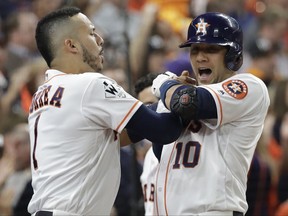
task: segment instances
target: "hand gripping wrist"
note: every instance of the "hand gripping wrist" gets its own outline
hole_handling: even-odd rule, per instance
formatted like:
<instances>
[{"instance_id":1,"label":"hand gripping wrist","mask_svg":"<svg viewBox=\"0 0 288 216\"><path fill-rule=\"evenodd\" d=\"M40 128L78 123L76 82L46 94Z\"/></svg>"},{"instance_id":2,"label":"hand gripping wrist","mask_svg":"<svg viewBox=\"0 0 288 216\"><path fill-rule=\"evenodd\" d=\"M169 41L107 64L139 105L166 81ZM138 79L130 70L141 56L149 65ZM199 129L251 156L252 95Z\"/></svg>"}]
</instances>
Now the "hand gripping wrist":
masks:
<instances>
[{"instance_id":1,"label":"hand gripping wrist","mask_svg":"<svg viewBox=\"0 0 288 216\"><path fill-rule=\"evenodd\" d=\"M167 108L167 106L165 102L166 97L166 93L168 90L169 89L173 86L175 85L179 85L180 83L179 81L172 79L174 80L168 80L164 82L161 86L159 90L160 90L160 97L162 101L166 108Z\"/></svg>"}]
</instances>

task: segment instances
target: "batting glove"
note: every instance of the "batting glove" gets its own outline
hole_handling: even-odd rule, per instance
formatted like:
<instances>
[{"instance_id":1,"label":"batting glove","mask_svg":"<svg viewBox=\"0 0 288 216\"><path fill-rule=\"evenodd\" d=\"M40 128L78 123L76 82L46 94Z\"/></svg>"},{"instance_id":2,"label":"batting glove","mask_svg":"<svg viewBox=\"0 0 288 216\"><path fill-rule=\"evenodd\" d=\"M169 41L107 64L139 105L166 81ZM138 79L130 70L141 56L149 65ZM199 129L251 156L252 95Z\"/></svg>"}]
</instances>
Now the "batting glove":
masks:
<instances>
[{"instance_id":1,"label":"batting glove","mask_svg":"<svg viewBox=\"0 0 288 216\"><path fill-rule=\"evenodd\" d=\"M160 88L162 84L166 81L170 79L176 78L177 76L173 73L169 71L167 71L163 73L158 75L153 81L152 88L152 93L158 98L160 98Z\"/></svg>"}]
</instances>

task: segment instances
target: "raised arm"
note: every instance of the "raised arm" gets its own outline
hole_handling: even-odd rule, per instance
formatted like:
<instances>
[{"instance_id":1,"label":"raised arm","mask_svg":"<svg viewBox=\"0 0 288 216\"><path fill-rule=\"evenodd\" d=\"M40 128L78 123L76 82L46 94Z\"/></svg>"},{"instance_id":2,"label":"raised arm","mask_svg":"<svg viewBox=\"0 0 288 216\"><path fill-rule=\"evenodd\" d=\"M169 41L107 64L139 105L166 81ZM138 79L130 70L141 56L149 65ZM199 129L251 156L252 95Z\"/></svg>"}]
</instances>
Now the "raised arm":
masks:
<instances>
[{"instance_id":1,"label":"raised arm","mask_svg":"<svg viewBox=\"0 0 288 216\"><path fill-rule=\"evenodd\" d=\"M190 84L187 73L183 74L179 77L168 77L162 74L158 75L158 76L153 82L152 88L155 95L160 97L166 107L173 113L179 116L184 120L191 120L208 119L217 118L217 110L215 102L213 97L208 90L198 87L194 84Z\"/></svg>"},{"instance_id":2,"label":"raised arm","mask_svg":"<svg viewBox=\"0 0 288 216\"><path fill-rule=\"evenodd\" d=\"M158 113L148 108L143 104L137 111L126 125L126 131L121 132L121 146L137 142L143 139L147 139L153 142L165 144L168 144L176 140L180 135L183 129L183 126L180 118L172 113Z\"/></svg>"}]
</instances>

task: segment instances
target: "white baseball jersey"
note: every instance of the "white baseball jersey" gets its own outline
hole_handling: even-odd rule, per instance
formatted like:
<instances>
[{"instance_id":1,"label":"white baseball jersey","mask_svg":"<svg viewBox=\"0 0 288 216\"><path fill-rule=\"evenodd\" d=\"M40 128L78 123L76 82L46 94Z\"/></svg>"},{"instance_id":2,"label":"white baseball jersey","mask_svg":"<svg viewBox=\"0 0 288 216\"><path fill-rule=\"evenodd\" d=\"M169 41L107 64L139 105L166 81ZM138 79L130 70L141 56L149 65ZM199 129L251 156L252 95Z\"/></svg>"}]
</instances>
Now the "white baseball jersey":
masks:
<instances>
[{"instance_id":1,"label":"white baseball jersey","mask_svg":"<svg viewBox=\"0 0 288 216\"><path fill-rule=\"evenodd\" d=\"M147 152L145 156L143 166L143 170L141 175L140 178L143 194L144 200L145 216L150 216L155 215L154 205L156 184L156 175L159 163L158 160L154 154L152 147L147 151ZM165 113L170 112L164 105L162 101L160 99L157 105L157 107L156 112L161 113Z\"/></svg>"},{"instance_id":2,"label":"white baseball jersey","mask_svg":"<svg viewBox=\"0 0 288 216\"><path fill-rule=\"evenodd\" d=\"M246 187L247 175L257 142L262 132L264 121L270 102L268 92L265 85L261 80L250 74L238 74L220 83L198 87L207 89L213 96L216 104L218 119L201 121L201 129L196 133L186 130L173 145L164 145L157 175L155 206L157 215L197 215L201 213L216 211L225 212L239 211L244 213L247 211L246 192Z\"/></svg>"},{"instance_id":3,"label":"white baseball jersey","mask_svg":"<svg viewBox=\"0 0 288 216\"><path fill-rule=\"evenodd\" d=\"M158 164L159 164L158 160L154 154L152 147L150 147L145 156L143 167L143 171L140 177L140 179L142 187L144 200L145 214L147 216L151 216L155 214L154 209L154 195L156 187L156 173L158 168Z\"/></svg>"},{"instance_id":4,"label":"white baseball jersey","mask_svg":"<svg viewBox=\"0 0 288 216\"><path fill-rule=\"evenodd\" d=\"M28 209L31 214L39 210L54 211L54 216L60 211L59 215L103 215L109 215L119 188L120 176L119 134L142 103L131 96L112 80L98 73L66 74L56 70L47 70L46 75L46 82L39 87L33 98L30 110L29 121L31 145L31 153L32 183L34 190L34 194L30 202Z\"/></svg>"}]
</instances>

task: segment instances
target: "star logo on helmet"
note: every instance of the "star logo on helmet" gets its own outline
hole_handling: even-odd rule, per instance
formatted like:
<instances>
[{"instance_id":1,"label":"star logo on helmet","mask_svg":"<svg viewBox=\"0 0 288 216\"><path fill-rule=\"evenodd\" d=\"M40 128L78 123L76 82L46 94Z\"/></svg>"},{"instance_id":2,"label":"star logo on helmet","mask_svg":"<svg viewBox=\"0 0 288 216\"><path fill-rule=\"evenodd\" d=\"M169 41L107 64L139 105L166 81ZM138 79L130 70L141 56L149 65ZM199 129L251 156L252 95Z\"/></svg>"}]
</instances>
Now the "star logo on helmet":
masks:
<instances>
[{"instance_id":1,"label":"star logo on helmet","mask_svg":"<svg viewBox=\"0 0 288 216\"><path fill-rule=\"evenodd\" d=\"M195 25L197 28L196 34L201 33L203 34L201 35L206 35L207 33L207 32L206 28L211 25L209 24L208 23L203 20L205 19L200 19L200 22Z\"/></svg>"}]
</instances>

